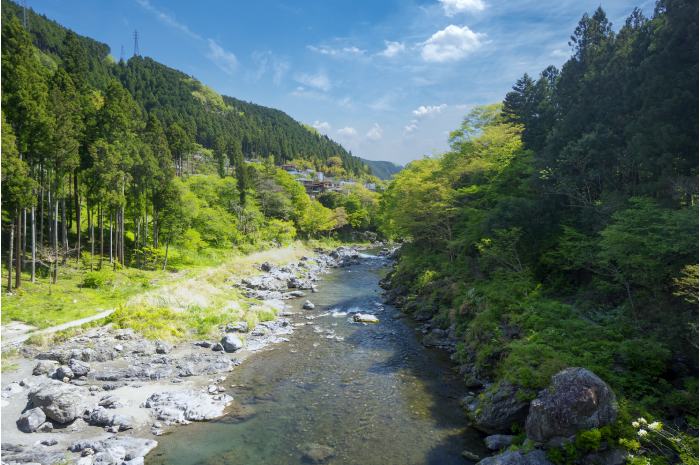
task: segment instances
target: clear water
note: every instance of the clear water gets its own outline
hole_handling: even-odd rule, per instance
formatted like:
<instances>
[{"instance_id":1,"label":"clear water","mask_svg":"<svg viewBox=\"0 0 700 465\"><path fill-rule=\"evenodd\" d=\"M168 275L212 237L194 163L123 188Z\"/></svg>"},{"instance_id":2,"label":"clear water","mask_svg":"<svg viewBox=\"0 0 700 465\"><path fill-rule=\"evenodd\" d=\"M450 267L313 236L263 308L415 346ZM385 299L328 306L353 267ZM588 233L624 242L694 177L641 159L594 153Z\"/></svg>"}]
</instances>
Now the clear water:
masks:
<instances>
[{"instance_id":1,"label":"clear water","mask_svg":"<svg viewBox=\"0 0 700 465\"><path fill-rule=\"evenodd\" d=\"M365 259L361 265L335 270L324 278L319 292L310 296L317 308L292 316L293 322L306 322L304 315L330 314L311 320L314 324L296 328L289 343L282 343L252 356L234 370L225 383L236 400L232 413L218 420L181 427L158 439L160 444L147 458L146 464L199 465L268 465L305 463L301 450L307 442L331 446L336 454L326 463L363 465L466 464L460 453L465 449L483 452L479 434L468 428L458 401L465 389L444 354L424 348L419 342L411 323L399 318L398 311L388 306L379 310L380 294L378 280L386 270L384 261ZM339 313L354 308L376 314L381 322L375 325L355 324ZM299 311L302 302L291 302ZM338 338L327 338L331 329Z\"/></svg>"}]
</instances>

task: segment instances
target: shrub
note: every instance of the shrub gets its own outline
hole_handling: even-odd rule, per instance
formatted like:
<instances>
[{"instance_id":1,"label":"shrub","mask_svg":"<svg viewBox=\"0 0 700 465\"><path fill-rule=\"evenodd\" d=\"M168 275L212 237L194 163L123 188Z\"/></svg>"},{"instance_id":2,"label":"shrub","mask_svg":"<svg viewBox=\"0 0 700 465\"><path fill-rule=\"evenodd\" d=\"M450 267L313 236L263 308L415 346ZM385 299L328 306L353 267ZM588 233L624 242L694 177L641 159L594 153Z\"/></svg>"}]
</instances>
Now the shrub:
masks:
<instances>
[{"instance_id":1,"label":"shrub","mask_svg":"<svg viewBox=\"0 0 700 465\"><path fill-rule=\"evenodd\" d=\"M101 269L103 270L90 271L86 273L83 279L82 287L95 289L102 288L108 285L111 285L114 279L114 273L106 269Z\"/></svg>"}]
</instances>

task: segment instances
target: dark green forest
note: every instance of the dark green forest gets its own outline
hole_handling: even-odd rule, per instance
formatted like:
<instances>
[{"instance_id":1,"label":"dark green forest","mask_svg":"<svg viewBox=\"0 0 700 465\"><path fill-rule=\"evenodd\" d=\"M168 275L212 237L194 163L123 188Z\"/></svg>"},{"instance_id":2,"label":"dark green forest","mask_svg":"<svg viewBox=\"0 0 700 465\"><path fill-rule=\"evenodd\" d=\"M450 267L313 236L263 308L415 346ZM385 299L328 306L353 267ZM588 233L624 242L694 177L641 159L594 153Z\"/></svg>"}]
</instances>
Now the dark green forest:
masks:
<instances>
[{"instance_id":1,"label":"dark green forest","mask_svg":"<svg viewBox=\"0 0 700 465\"><path fill-rule=\"evenodd\" d=\"M648 17L636 8L616 33L602 8L583 16L570 38L572 57L559 69L549 66L538 76L523 75L500 104L476 108L450 136L451 152L411 163L396 177L383 198L385 234L406 239L397 268L391 277L392 296L404 310L455 334L459 342L456 355L469 387L486 387L472 412L475 423L496 392L513 385L518 398L529 401L562 367L577 366L589 368L611 384L620 399L621 415L614 430L595 433L607 440L623 440L633 463L697 462L698 365L698 3L691 0L660 0ZM638 416L657 418L692 435L680 446L638 458L642 447L629 422ZM592 449L590 442L578 442L549 452L556 463L570 463Z\"/></svg>"},{"instance_id":2,"label":"dark green forest","mask_svg":"<svg viewBox=\"0 0 700 465\"><path fill-rule=\"evenodd\" d=\"M367 218L376 208L376 195L361 187L345 194L354 210L339 206L328 208L307 196L303 187L275 165L292 160L320 171L364 181L376 180L367 166L335 142L279 111L220 95L193 78L141 55L115 63L106 45L79 35L28 9L25 28L22 8L10 1L2 1L2 144L2 218L8 289L21 287L22 274L48 276L55 283L60 269L71 258L88 264L89 269L101 269L105 262L115 269L128 265L141 268L166 267L171 244L194 255L207 248L226 249L285 243L297 237L312 238L338 231L350 232L353 228L347 218ZM353 221L354 226L377 228L367 221Z\"/></svg>"}]
</instances>

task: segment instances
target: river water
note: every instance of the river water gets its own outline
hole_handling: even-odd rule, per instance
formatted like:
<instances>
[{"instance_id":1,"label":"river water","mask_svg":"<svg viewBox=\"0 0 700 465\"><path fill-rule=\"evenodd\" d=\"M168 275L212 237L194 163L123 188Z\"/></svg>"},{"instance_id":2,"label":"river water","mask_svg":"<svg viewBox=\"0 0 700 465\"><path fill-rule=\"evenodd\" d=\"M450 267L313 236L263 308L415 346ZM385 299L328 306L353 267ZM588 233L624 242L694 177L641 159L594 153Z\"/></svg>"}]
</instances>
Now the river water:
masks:
<instances>
[{"instance_id":1,"label":"river water","mask_svg":"<svg viewBox=\"0 0 700 465\"><path fill-rule=\"evenodd\" d=\"M235 400L233 412L219 420L187 425L159 438L159 447L149 454L145 463L152 465L279 465L307 463L302 452L311 443L332 447L334 454L326 463L338 465L447 465L468 463L460 454L465 448L480 453L483 447L477 433L469 429L458 401L465 390L444 353L422 347L412 324L401 317L397 309L381 305L379 280L387 270L385 260L366 258L358 265L333 270L320 283L318 293L310 295L317 308L311 311L301 310L301 302L293 302L293 323L313 322L296 329L290 340L253 355L233 371L224 384ZM372 325L354 324L344 312L358 310L377 314L381 323ZM307 321L306 316L317 317Z\"/></svg>"}]
</instances>

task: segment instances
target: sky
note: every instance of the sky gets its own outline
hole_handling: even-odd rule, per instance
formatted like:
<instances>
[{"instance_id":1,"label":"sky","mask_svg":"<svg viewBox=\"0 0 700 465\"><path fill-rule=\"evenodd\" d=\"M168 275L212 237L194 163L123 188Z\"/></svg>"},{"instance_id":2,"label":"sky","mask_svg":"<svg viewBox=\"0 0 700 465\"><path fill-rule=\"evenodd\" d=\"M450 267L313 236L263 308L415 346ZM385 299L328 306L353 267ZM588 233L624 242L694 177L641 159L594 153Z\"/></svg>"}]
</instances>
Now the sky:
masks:
<instances>
[{"instance_id":1,"label":"sky","mask_svg":"<svg viewBox=\"0 0 700 465\"><path fill-rule=\"evenodd\" d=\"M473 106L501 101L516 80L525 73L535 76L548 65L560 66L570 55L568 39L582 15L601 5L617 30L636 5L651 16L654 0L257 0L253 1L131 0L27 0L27 5L81 34L108 44L116 60L120 58L122 45L125 59L133 54L133 32L138 29L140 53L193 76L223 94L282 110L297 120L313 126L359 156L375 160L387 160L401 164L446 150L449 131L454 130Z\"/></svg>"}]
</instances>

